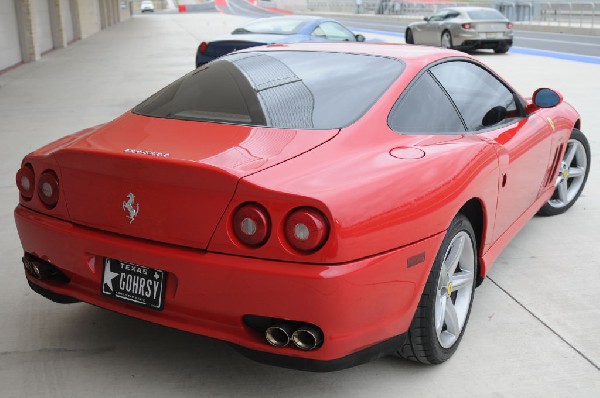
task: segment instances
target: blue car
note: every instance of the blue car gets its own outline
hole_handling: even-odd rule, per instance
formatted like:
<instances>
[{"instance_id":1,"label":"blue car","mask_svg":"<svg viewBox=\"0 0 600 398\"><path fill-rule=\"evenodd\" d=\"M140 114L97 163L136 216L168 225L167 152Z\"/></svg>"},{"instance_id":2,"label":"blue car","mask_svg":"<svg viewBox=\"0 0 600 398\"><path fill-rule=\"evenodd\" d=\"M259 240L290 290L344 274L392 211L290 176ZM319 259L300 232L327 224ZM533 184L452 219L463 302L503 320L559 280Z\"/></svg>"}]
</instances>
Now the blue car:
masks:
<instances>
[{"instance_id":1,"label":"blue car","mask_svg":"<svg viewBox=\"0 0 600 398\"><path fill-rule=\"evenodd\" d=\"M355 34L335 20L321 17L305 16L283 16L257 19L242 27L236 29L229 35L210 42L202 42L197 49L196 58L196 68L219 57L237 50L268 44L302 42L342 41L359 42L365 41L364 36Z\"/></svg>"}]
</instances>

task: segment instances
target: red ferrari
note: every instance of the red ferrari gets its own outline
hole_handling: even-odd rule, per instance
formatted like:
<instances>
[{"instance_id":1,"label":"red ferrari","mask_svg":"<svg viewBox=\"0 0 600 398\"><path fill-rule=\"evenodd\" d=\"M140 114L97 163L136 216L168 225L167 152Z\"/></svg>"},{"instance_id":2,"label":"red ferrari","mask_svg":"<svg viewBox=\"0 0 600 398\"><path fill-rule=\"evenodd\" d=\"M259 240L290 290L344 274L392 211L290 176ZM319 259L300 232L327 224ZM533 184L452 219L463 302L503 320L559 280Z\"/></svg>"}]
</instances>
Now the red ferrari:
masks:
<instances>
[{"instance_id":1,"label":"red ferrari","mask_svg":"<svg viewBox=\"0 0 600 398\"><path fill-rule=\"evenodd\" d=\"M430 365L445 362L457 349L469 318L475 287L481 282L504 247L534 214L556 215L570 209L583 190L590 167L590 146L580 130L580 115L553 90L541 87L527 100L478 60L460 52L415 46L354 43L314 43L258 47L224 56L187 74L114 121L60 139L26 156L15 179L21 196L14 214L24 253L25 276L34 292L59 303L81 301L138 318L229 342L257 361L305 370L336 370L392 353Z\"/></svg>"}]
</instances>

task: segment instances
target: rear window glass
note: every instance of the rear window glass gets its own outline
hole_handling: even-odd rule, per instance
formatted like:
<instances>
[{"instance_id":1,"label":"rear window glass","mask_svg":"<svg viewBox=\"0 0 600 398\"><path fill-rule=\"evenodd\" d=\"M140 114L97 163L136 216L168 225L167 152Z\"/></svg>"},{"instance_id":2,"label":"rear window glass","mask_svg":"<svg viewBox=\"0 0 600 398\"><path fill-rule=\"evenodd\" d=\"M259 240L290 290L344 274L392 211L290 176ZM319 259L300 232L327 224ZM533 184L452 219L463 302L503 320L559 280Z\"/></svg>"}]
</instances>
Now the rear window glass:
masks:
<instances>
[{"instance_id":1,"label":"rear window glass","mask_svg":"<svg viewBox=\"0 0 600 398\"><path fill-rule=\"evenodd\" d=\"M491 10L486 10L468 11L467 13L470 18L474 20L504 20L507 18L503 14L496 10L490 9Z\"/></svg>"},{"instance_id":2,"label":"rear window glass","mask_svg":"<svg viewBox=\"0 0 600 398\"><path fill-rule=\"evenodd\" d=\"M277 51L273 52L252 52L227 55L201 67L176 81L134 108L135 113L154 117L239 124L298 129L328 129L344 127L354 122L366 112L398 77L405 67L401 61L384 57L341 53Z\"/></svg>"},{"instance_id":3,"label":"rear window glass","mask_svg":"<svg viewBox=\"0 0 600 398\"><path fill-rule=\"evenodd\" d=\"M259 20L248 24L240 28L235 29L232 33L235 34L253 33L266 34L279 34L288 35L297 33L307 21L306 19L298 19L288 18L282 19L270 18L265 20Z\"/></svg>"}]
</instances>

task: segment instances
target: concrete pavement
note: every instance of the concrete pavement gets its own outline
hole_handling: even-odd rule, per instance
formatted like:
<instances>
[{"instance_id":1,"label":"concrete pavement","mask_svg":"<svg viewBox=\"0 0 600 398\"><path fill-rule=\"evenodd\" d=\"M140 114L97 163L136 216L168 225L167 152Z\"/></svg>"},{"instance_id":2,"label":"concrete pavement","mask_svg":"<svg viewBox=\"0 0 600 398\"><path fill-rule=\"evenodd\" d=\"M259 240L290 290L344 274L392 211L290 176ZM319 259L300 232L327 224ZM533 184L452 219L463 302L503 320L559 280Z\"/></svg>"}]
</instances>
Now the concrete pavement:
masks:
<instances>
[{"instance_id":1,"label":"concrete pavement","mask_svg":"<svg viewBox=\"0 0 600 398\"><path fill-rule=\"evenodd\" d=\"M324 374L305 373L257 364L242 357L224 343L140 321L83 304L61 305L47 301L28 289L20 263L21 250L12 216L18 193L13 178L24 154L50 141L77 130L113 119L168 83L193 68L195 49L200 41L229 32L244 19L218 14L166 14L137 16L65 49L51 52L37 63L27 64L0 75L0 245L2 277L0 283L0 397L58 397L271 396L400 396L587 397L600 396L600 307L596 300L600 275L600 199L600 176L594 158L586 190L576 205L563 216L533 219L498 259L489 279L476 291L473 313L457 354L443 366L427 367L389 357L344 371ZM553 87L561 92L582 114L582 129L591 141L593 155L600 146L599 79L600 65L517 54L497 55L480 53L479 57L500 73L524 95L530 95L536 87Z\"/></svg>"}]
</instances>

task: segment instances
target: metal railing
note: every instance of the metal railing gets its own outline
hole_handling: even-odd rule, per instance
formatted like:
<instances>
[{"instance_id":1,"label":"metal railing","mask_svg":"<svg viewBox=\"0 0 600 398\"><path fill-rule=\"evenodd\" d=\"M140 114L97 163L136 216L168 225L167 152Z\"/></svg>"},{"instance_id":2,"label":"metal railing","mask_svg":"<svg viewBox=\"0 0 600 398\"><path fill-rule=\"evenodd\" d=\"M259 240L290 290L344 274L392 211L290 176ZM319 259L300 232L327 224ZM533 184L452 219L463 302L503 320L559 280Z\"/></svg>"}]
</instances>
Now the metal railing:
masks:
<instances>
[{"instance_id":1,"label":"metal railing","mask_svg":"<svg viewBox=\"0 0 600 398\"><path fill-rule=\"evenodd\" d=\"M462 5L490 7L497 9L509 19L513 21L535 24L548 25L575 26L585 28L598 28L600 14L600 0L583 1L547 0L483 0L479 1L413 0L306 0L306 8L311 11L390 15L419 17L429 15L444 7Z\"/></svg>"}]
</instances>

